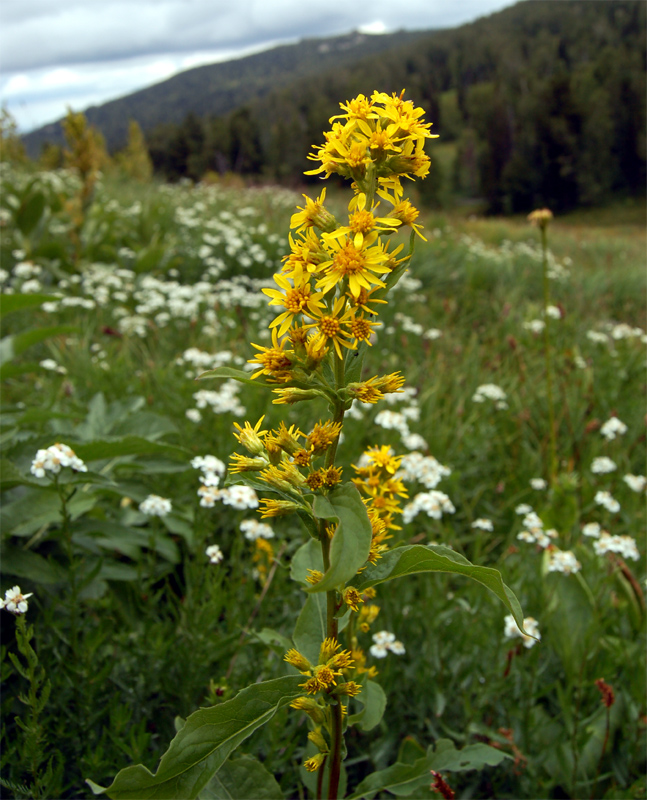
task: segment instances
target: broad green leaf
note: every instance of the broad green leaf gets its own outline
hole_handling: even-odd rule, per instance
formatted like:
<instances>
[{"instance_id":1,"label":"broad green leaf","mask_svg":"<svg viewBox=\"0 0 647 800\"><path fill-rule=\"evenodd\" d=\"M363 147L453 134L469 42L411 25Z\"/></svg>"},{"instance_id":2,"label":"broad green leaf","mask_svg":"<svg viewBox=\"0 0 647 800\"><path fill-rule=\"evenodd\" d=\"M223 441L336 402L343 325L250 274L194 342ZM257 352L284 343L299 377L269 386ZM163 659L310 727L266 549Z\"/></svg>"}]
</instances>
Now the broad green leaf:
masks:
<instances>
[{"instance_id":1,"label":"broad green leaf","mask_svg":"<svg viewBox=\"0 0 647 800\"><path fill-rule=\"evenodd\" d=\"M288 676L249 686L232 699L214 707L198 710L188 717L185 724L171 742L154 775L142 765L131 766L119 772L111 786L104 788L91 784L94 794L105 793L114 800L192 800L202 791L236 747L257 729L271 719L277 711L302 693L299 684L303 682L303 676Z\"/></svg>"},{"instance_id":2,"label":"broad green leaf","mask_svg":"<svg viewBox=\"0 0 647 800\"><path fill-rule=\"evenodd\" d=\"M110 438L75 444L74 449L77 455L86 462L114 458L123 456L156 455L188 460L190 452L182 447L151 441L139 436L128 436L114 439Z\"/></svg>"},{"instance_id":3,"label":"broad green leaf","mask_svg":"<svg viewBox=\"0 0 647 800\"><path fill-rule=\"evenodd\" d=\"M168 418L153 412L143 411L128 416L114 425L110 431L111 435L119 436L134 435L145 438L154 439L166 434L177 432L177 426Z\"/></svg>"},{"instance_id":4,"label":"broad green leaf","mask_svg":"<svg viewBox=\"0 0 647 800\"><path fill-rule=\"evenodd\" d=\"M169 537L159 532L155 537L151 537L150 530L144 528L130 527L106 520L83 519L74 524L74 536L79 535L91 537L98 547L119 554L123 554L133 558L137 557L141 548L152 548L161 556L172 563L178 563L180 557L177 544Z\"/></svg>"},{"instance_id":5,"label":"broad green leaf","mask_svg":"<svg viewBox=\"0 0 647 800\"><path fill-rule=\"evenodd\" d=\"M410 796L419 789L431 783L430 771L465 771L473 769L482 769L485 765L496 766L509 756L499 750L483 744L469 745L458 751L450 740L442 739L437 742L435 752L431 745L428 749L426 755L412 764L397 763L386 769L373 773L361 782L347 800L359 800L359 798L372 798L377 792L388 791L400 797Z\"/></svg>"},{"instance_id":6,"label":"broad green leaf","mask_svg":"<svg viewBox=\"0 0 647 800\"><path fill-rule=\"evenodd\" d=\"M20 294L2 294L0 297L0 312L4 315L28 308L39 307L45 302L59 300L56 296L45 294Z\"/></svg>"},{"instance_id":7,"label":"broad green leaf","mask_svg":"<svg viewBox=\"0 0 647 800\"><path fill-rule=\"evenodd\" d=\"M495 594L512 614L519 628L523 631L523 611L514 593L504 584L500 573L492 568L475 566L461 555L446 547L438 545L429 546L417 545L407 545L387 552L374 565L370 564L361 574L354 585L360 590L406 575L425 572L444 572L463 575L482 584Z\"/></svg>"},{"instance_id":8,"label":"broad green leaf","mask_svg":"<svg viewBox=\"0 0 647 800\"><path fill-rule=\"evenodd\" d=\"M301 653L313 664L317 665L321 644L326 637L327 627L327 603L325 594L317 594L308 596L296 622L293 638L296 649Z\"/></svg>"},{"instance_id":9,"label":"broad green leaf","mask_svg":"<svg viewBox=\"0 0 647 800\"><path fill-rule=\"evenodd\" d=\"M199 794L200 800L236 800L240 798L252 798L256 800L281 800L284 796L279 785L273 775L255 758L249 755L245 755L240 757L226 761L209 783Z\"/></svg>"},{"instance_id":10,"label":"broad green leaf","mask_svg":"<svg viewBox=\"0 0 647 800\"><path fill-rule=\"evenodd\" d=\"M213 378L232 379L244 383L256 386L262 386L266 385L262 380L252 379L249 372L226 366L221 366L214 369L203 372L195 380L204 380Z\"/></svg>"},{"instance_id":11,"label":"broad green leaf","mask_svg":"<svg viewBox=\"0 0 647 800\"><path fill-rule=\"evenodd\" d=\"M275 630L265 627L260 632L256 631L250 631L250 636L255 639L261 642L266 646L271 648L281 655L287 652L293 646L293 642L288 638L279 632Z\"/></svg>"},{"instance_id":12,"label":"broad green leaf","mask_svg":"<svg viewBox=\"0 0 647 800\"><path fill-rule=\"evenodd\" d=\"M290 575L293 581L305 584L309 569L323 570L323 560L320 542L310 539L297 550L292 559L290 569Z\"/></svg>"},{"instance_id":13,"label":"broad green leaf","mask_svg":"<svg viewBox=\"0 0 647 800\"><path fill-rule=\"evenodd\" d=\"M38 362L24 362L20 363L8 363L0 364L0 380L4 381L13 378L29 373L42 372L42 368Z\"/></svg>"},{"instance_id":14,"label":"broad green leaf","mask_svg":"<svg viewBox=\"0 0 647 800\"><path fill-rule=\"evenodd\" d=\"M47 560L38 554L31 551L9 545L5 543L2 547L2 573L29 580L35 583L44 584L54 584L68 581L68 572L52 559Z\"/></svg>"},{"instance_id":15,"label":"broad green leaf","mask_svg":"<svg viewBox=\"0 0 647 800\"><path fill-rule=\"evenodd\" d=\"M79 331L76 327L71 325L52 326L35 328L13 335L4 337L0 342L0 365L6 363L32 346L53 337Z\"/></svg>"},{"instance_id":16,"label":"broad green leaf","mask_svg":"<svg viewBox=\"0 0 647 800\"><path fill-rule=\"evenodd\" d=\"M29 236L36 226L42 217L46 206L46 199L44 194L40 191L31 191L22 201L15 217L16 225L24 236Z\"/></svg>"},{"instance_id":17,"label":"broad green leaf","mask_svg":"<svg viewBox=\"0 0 647 800\"><path fill-rule=\"evenodd\" d=\"M47 487L27 488L24 495L11 502L4 504L0 510L0 528L4 534L22 537L29 536L55 522L60 524L61 514L59 496ZM97 501L97 497L91 492L77 492L68 503L68 512L73 520L90 510Z\"/></svg>"},{"instance_id":18,"label":"broad green leaf","mask_svg":"<svg viewBox=\"0 0 647 800\"><path fill-rule=\"evenodd\" d=\"M41 486L41 483L33 477L25 476L12 462L7 459L0 459L0 492L19 485L36 486Z\"/></svg>"},{"instance_id":19,"label":"broad green leaf","mask_svg":"<svg viewBox=\"0 0 647 800\"><path fill-rule=\"evenodd\" d=\"M361 693L354 698L353 702L358 702L364 706L363 710L348 717L348 725L355 724L363 731L369 731L378 725L382 718L386 707L387 699L386 695L380 684L367 678L363 683Z\"/></svg>"},{"instance_id":20,"label":"broad green leaf","mask_svg":"<svg viewBox=\"0 0 647 800\"><path fill-rule=\"evenodd\" d=\"M348 482L335 488L326 496L316 495L314 503L314 515L320 519L337 519L339 523L330 547L330 567L318 584L307 588L307 592L321 592L331 590L345 583L356 576L357 572L367 561L371 543L372 531L366 508L357 489L352 483Z\"/></svg>"}]
</instances>

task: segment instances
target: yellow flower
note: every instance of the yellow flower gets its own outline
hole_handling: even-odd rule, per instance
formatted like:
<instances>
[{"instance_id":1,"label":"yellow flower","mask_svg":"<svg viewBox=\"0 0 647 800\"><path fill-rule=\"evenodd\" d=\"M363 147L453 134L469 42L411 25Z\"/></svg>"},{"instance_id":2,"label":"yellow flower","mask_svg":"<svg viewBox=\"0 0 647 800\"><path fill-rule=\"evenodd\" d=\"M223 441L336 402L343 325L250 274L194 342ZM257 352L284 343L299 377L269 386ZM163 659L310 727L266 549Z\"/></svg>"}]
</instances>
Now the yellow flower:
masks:
<instances>
[{"instance_id":1,"label":"yellow flower","mask_svg":"<svg viewBox=\"0 0 647 800\"><path fill-rule=\"evenodd\" d=\"M285 500L279 500L264 498L260 500L260 504L265 504L265 508L259 508L259 512L261 513L261 518L268 518L286 515L304 509L301 505L297 503Z\"/></svg>"},{"instance_id":2,"label":"yellow flower","mask_svg":"<svg viewBox=\"0 0 647 800\"><path fill-rule=\"evenodd\" d=\"M395 456L392 452L390 445L370 447L365 451L369 459L369 464L385 469L389 473L394 474L399 467L403 456Z\"/></svg>"},{"instance_id":3,"label":"yellow flower","mask_svg":"<svg viewBox=\"0 0 647 800\"><path fill-rule=\"evenodd\" d=\"M338 696L344 696L355 697L361 692L362 688L360 685L353 681L349 681L345 683L338 685L335 690L334 694Z\"/></svg>"},{"instance_id":4,"label":"yellow flower","mask_svg":"<svg viewBox=\"0 0 647 800\"><path fill-rule=\"evenodd\" d=\"M253 374L250 378L254 379L263 374L267 375L275 381L282 382L288 382L292 377L291 373L292 363L291 356L293 352L284 349L287 342L286 338L279 342L276 330L272 330L272 347L268 348L251 343L260 352L247 362L251 364L258 364L263 368Z\"/></svg>"},{"instance_id":5,"label":"yellow flower","mask_svg":"<svg viewBox=\"0 0 647 800\"><path fill-rule=\"evenodd\" d=\"M298 207L300 213L295 213L291 218L290 227L297 229L297 232L308 228L317 227L323 231L333 230L336 226L336 221L333 215L328 212L323 205L326 192L325 187L315 202L305 195L303 195L306 202L306 208Z\"/></svg>"},{"instance_id":6,"label":"yellow flower","mask_svg":"<svg viewBox=\"0 0 647 800\"><path fill-rule=\"evenodd\" d=\"M350 586L345 589L343 596L344 601L346 605L350 607L353 611L357 612L359 609L359 604L364 602L362 595L354 588L354 587Z\"/></svg>"},{"instance_id":7,"label":"yellow flower","mask_svg":"<svg viewBox=\"0 0 647 800\"><path fill-rule=\"evenodd\" d=\"M312 585L315 585L321 581L323 577L323 573L321 571L313 569L307 569L308 574L306 578L306 582Z\"/></svg>"},{"instance_id":8,"label":"yellow flower","mask_svg":"<svg viewBox=\"0 0 647 800\"><path fill-rule=\"evenodd\" d=\"M528 221L540 228L546 228L553 216L552 212L547 207L542 209L538 209L530 213L527 217Z\"/></svg>"},{"instance_id":9,"label":"yellow flower","mask_svg":"<svg viewBox=\"0 0 647 800\"><path fill-rule=\"evenodd\" d=\"M350 324L350 332L353 337L355 337L351 345L353 349L357 348L360 341L365 341L370 347L373 344L369 340L374 328L380 326L380 323L375 322L365 319L363 315L354 316Z\"/></svg>"},{"instance_id":10,"label":"yellow flower","mask_svg":"<svg viewBox=\"0 0 647 800\"><path fill-rule=\"evenodd\" d=\"M308 447L312 453L316 455L325 451L338 437L343 424L329 420L323 423L321 421L315 424L313 429L306 438Z\"/></svg>"},{"instance_id":11,"label":"yellow flower","mask_svg":"<svg viewBox=\"0 0 647 800\"><path fill-rule=\"evenodd\" d=\"M242 428L238 423L234 422L234 426L239 432L234 434L235 438L250 452L255 455L259 455L263 453L265 448L260 437L265 435L266 431L259 430L265 417L263 415L253 428L247 420Z\"/></svg>"},{"instance_id":12,"label":"yellow flower","mask_svg":"<svg viewBox=\"0 0 647 800\"><path fill-rule=\"evenodd\" d=\"M251 458L234 452L231 456L231 462L229 466L229 472L233 474L236 473L261 470L268 466L268 461L262 457Z\"/></svg>"},{"instance_id":13,"label":"yellow flower","mask_svg":"<svg viewBox=\"0 0 647 800\"><path fill-rule=\"evenodd\" d=\"M293 287L284 275L279 273L274 275L274 281L281 287L282 291L266 288L262 289L263 293L271 298L269 305L276 305L283 306L286 310L271 322L270 328L278 327L278 337L283 336L290 327L296 315L305 313L310 316L325 305L319 301L325 293L313 293L309 282L296 283Z\"/></svg>"},{"instance_id":14,"label":"yellow flower","mask_svg":"<svg viewBox=\"0 0 647 800\"><path fill-rule=\"evenodd\" d=\"M339 358L343 358L341 348L341 346L350 347L350 344L345 340L351 335L343 326L349 324L353 318L353 314L352 309L346 307L346 297L339 297L335 302L332 310L325 313L321 312L313 315L315 322L310 324L310 327L317 327L320 336L324 338L325 342L332 341L336 352Z\"/></svg>"},{"instance_id":15,"label":"yellow flower","mask_svg":"<svg viewBox=\"0 0 647 800\"><path fill-rule=\"evenodd\" d=\"M402 200L393 208L390 214L393 218L399 221L403 225L411 227L418 236L425 241L428 241L421 232L422 226L414 222L419 217L419 211L407 200Z\"/></svg>"},{"instance_id":16,"label":"yellow flower","mask_svg":"<svg viewBox=\"0 0 647 800\"><path fill-rule=\"evenodd\" d=\"M273 465L259 473L259 478L275 488L284 491L292 492L305 485L305 479L294 464L283 461L277 465Z\"/></svg>"},{"instance_id":17,"label":"yellow flower","mask_svg":"<svg viewBox=\"0 0 647 800\"><path fill-rule=\"evenodd\" d=\"M317 753L317 754L306 760L303 765L305 769L309 772L316 772L320 768L324 761L326 757L326 755L322 753Z\"/></svg>"},{"instance_id":18,"label":"yellow flower","mask_svg":"<svg viewBox=\"0 0 647 800\"><path fill-rule=\"evenodd\" d=\"M290 233L289 238L291 253L283 258L282 272L288 277L298 282L303 280L303 276L318 272L320 264L328 260L328 256L314 230L308 229L304 234L300 234L300 238L295 240Z\"/></svg>"},{"instance_id":19,"label":"yellow flower","mask_svg":"<svg viewBox=\"0 0 647 800\"><path fill-rule=\"evenodd\" d=\"M313 668L309 661L300 652L293 648L288 651L284 656L284 660L303 674L310 674Z\"/></svg>"},{"instance_id":20,"label":"yellow flower","mask_svg":"<svg viewBox=\"0 0 647 800\"><path fill-rule=\"evenodd\" d=\"M340 238L326 237L326 245L332 252L332 261L322 264L323 276L315 284L325 294L346 280L351 296L358 298L362 289L370 292L375 286L384 287L384 283L376 274L382 275L390 271L388 264L389 256L378 240L378 233L374 231L362 239L361 245L357 247L354 241L346 235Z\"/></svg>"}]
</instances>

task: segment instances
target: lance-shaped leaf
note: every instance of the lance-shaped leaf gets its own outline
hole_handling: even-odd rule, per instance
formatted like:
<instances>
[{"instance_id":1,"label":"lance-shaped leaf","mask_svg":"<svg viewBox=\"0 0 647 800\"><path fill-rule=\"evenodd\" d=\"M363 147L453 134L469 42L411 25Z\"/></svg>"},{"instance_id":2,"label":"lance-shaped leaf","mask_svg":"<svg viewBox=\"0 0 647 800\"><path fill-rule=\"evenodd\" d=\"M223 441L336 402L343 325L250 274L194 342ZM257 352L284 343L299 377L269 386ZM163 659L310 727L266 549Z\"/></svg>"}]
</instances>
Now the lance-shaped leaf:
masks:
<instances>
[{"instance_id":1,"label":"lance-shaped leaf","mask_svg":"<svg viewBox=\"0 0 647 800\"><path fill-rule=\"evenodd\" d=\"M199 710L190 715L162 757L155 775L142 765L129 767L119 772L111 786L104 788L88 782L95 794L105 793L114 800L192 800L202 791L236 747L258 728L270 720L277 711L302 693L298 686L303 680L303 676L287 676L247 687L234 698L214 707Z\"/></svg>"},{"instance_id":2,"label":"lance-shaped leaf","mask_svg":"<svg viewBox=\"0 0 647 800\"><path fill-rule=\"evenodd\" d=\"M204 380L212 378L231 379L244 383L256 386L261 386L268 385L262 380L252 379L249 372L234 368L225 366L221 366L214 369L203 372L195 380Z\"/></svg>"},{"instance_id":3,"label":"lance-shaped leaf","mask_svg":"<svg viewBox=\"0 0 647 800\"><path fill-rule=\"evenodd\" d=\"M357 724L360 729L364 731L369 731L379 724L383 716L387 700L386 695L380 684L367 678L362 684L362 689L359 695L354 700L365 707L361 711L348 717L348 726Z\"/></svg>"},{"instance_id":4,"label":"lance-shaped leaf","mask_svg":"<svg viewBox=\"0 0 647 800\"><path fill-rule=\"evenodd\" d=\"M430 771L465 771L473 769L482 769L485 765L496 766L509 756L499 750L483 744L469 745L458 751L450 740L442 739L437 742L435 752L431 745L425 756L417 760L412 764L397 763L386 769L373 773L361 782L347 800L359 800L359 798L372 798L375 794L386 790L400 797L408 797L431 783Z\"/></svg>"},{"instance_id":5,"label":"lance-shaped leaf","mask_svg":"<svg viewBox=\"0 0 647 800\"><path fill-rule=\"evenodd\" d=\"M370 565L361 574L354 585L360 590L406 575L425 572L444 572L463 575L481 583L496 595L511 613L520 629L523 630L523 615L521 607L514 593L504 584L500 572L492 568L475 566L461 555L446 547L438 545L429 546L417 545L410 545L397 548L387 552L374 565Z\"/></svg>"},{"instance_id":6,"label":"lance-shaped leaf","mask_svg":"<svg viewBox=\"0 0 647 800\"><path fill-rule=\"evenodd\" d=\"M281 800L284 796L279 785L273 775L256 759L248 754L226 762L199 796L200 800L236 800L236 798L254 798L254 800Z\"/></svg>"},{"instance_id":7,"label":"lance-shaped leaf","mask_svg":"<svg viewBox=\"0 0 647 800\"><path fill-rule=\"evenodd\" d=\"M331 542L330 553L330 567L320 582L305 591L312 592L330 591L352 579L368 559L372 535L372 529L365 506L356 487L350 482L338 486L326 496L316 496L313 506L315 516L320 519L331 520L338 519L338 525Z\"/></svg>"}]
</instances>

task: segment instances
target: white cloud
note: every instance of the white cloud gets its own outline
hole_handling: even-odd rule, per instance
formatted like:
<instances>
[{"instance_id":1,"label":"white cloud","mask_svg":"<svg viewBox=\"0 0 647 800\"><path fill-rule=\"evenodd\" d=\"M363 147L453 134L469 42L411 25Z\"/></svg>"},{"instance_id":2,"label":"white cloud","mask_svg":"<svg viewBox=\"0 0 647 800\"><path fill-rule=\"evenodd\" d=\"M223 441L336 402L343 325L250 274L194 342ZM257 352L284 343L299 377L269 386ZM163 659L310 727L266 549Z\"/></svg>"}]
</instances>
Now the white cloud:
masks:
<instances>
[{"instance_id":1,"label":"white cloud","mask_svg":"<svg viewBox=\"0 0 647 800\"><path fill-rule=\"evenodd\" d=\"M336 35L356 29L375 34L403 28L416 29L451 27L511 5L513 0L463 0L449 4L444 0L409 0L405 8L386 0L310 0L237 0L228 4L204 0L82 0L21 0L20 4L7 2L0 5L0 45L2 72L0 79L0 97L14 114L24 131L65 115L66 104L78 109L118 97L162 80L183 69L241 56L300 38Z\"/></svg>"}]
</instances>

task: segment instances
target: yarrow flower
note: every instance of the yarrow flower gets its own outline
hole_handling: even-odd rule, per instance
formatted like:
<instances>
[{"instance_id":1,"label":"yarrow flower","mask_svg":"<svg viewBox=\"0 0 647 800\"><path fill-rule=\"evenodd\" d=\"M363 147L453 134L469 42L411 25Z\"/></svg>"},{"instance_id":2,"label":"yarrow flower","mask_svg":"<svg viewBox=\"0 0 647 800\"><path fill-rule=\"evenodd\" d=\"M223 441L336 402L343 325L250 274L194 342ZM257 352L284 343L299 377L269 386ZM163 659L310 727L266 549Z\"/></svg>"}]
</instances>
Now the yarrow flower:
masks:
<instances>
[{"instance_id":1,"label":"yarrow flower","mask_svg":"<svg viewBox=\"0 0 647 800\"><path fill-rule=\"evenodd\" d=\"M532 478L529 482L532 489L539 491L545 490L547 487L547 482L542 478Z\"/></svg>"},{"instance_id":2,"label":"yarrow flower","mask_svg":"<svg viewBox=\"0 0 647 800\"><path fill-rule=\"evenodd\" d=\"M260 522L255 519L248 519L241 522L240 529L243 533L246 539L251 541L255 541L259 538L269 539L274 537L274 532L270 525Z\"/></svg>"},{"instance_id":3,"label":"yarrow flower","mask_svg":"<svg viewBox=\"0 0 647 800\"><path fill-rule=\"evenodd\" d=\"M406 651L402 642L398 641L393 633L383 630L373 635L374 644L369 649L370 654L376 658L385 658L389 651L397 655L403 655Z\"/></svg>"},{"instance_id":4,"label":"yarrow flower","mask_svg":"<svg viewBox=\"0 0 647 800\"><path fill-rule=\"evenodd\" d=\"M523 626L527 634L522 633L512 615L506 615L504 622L504 636L511 639L518 637L522 638L524 647L528 649L532 648L541 638L537 620L532 617L523 618Z\"/></svg>"},{"instance_id":5,"label":"yarrow flower","mask_svg":"<svg viewBox=\"0 0 647 800\"><path fill-rule=\"evenodd\" d=\"M156 516L163 517L169 514L172 509L172 504L170 500L154 494L150 494L139 506L139 510L144 514L148 516Z\"/></svg>"},{"instance_id":6,"label":"yarrow flower","mask_svg":"<svg viewBox=\"0 0 647 800\"><path fill-rule=\"evenodd\" d=\"M626 425L616 417L612 417L602 425L599 432L609 441L614 439L620 435L624 435L628 430Z\"/></svg>"},{"instance_id":7,"label":"yarrow flower","mask_svg":"<svg viewBox=\"0 0 647 800\"><path fill-rule=\"evenodd\" d=\"M477 529L488 531L493 531L493 524L491 520L484 518L479 518L473 522L471 527Z\"/></svg>"},{"instance_id":8,"label":"yarrow flower","mask_svg":"<svg viewBox=\"0 0 647 800\"><path fill-rule=\"evenodd\" d=\"M604 530L593 544L593 548L598 555L603 555L608 552L617 553L626 559L639 560L640 557L636 542L632 537L624 536L610 535Z\"/></svg>"},{"instance_id":9,"label":"yarrow flower","mask_svg":"<svg viewBox=\"0 0 647 800\"><path fill-rule=\"evenodd\" d=\"M23 594L19 586L17 585L10 589L6 590L4 599L0 599L0 609L5 609L16 616L21 615L26 613L28 609L27 599L33 595L33 593Z\"/></svg>"},{"instance_id":10,"label":"yarrow flower","mask_svg":"<svg viewBox=\"0 0 647 800\"><path fill-rule=\"evenodd\" d=\"M45 477L46 472L51 472L56 475L60 473L61 468L68 467L77 472L87 472L87 467L84 463L67 444L57 443L48 448L39 450L32 462L30 471L34 475L39 478Z\"/></svg>"},{"instance_id":11,"label":"yarrow flower","mask_svg":"<svg viewBox=\"0 0 647 800\"><path fill-rule=\"evenodd\" d=\"M506 392L498 386L494 384L485 384L479 386L476 390L472 398L472 401L478 403L483 403L487 400L490 400L494 402L496 408L502 410L508 408Z\"/></svg>"},{"instance_id":12,"label":"yarrow flower","mask_svg":"<svg viewBox=\"0 0 647 800\"><path fill-rule=\"evenodd\" d=\"M581 570L581 564L576 558L573 552L569 551L562 551L555 548L549 552L549 559L547 569L548 572L560 572L566 575L573 574Z\"/></svg>"},{"instance_id":13,"label":"yarrow flower","mask_svg":"<svg viewBox=\"0 0 647 800\"><path fill-rule=\"evenodd\" d=\"M593 499L595 503L603 507L611 513L617 513L621 508L620 503L607 491L598 491Z\"/></svg>"},{"instance_id":14,"label":"yarrow flower","mask_svg":"<svg viewBox=\"0 0 647 800\"><path fill-rule=\"evenodd\" d=\"M594 458L591 467L591 471L595 474L606 474L616 470L617 466L613 460L605 456Z\"/></svg>"},{"instance_id":15,"label":"yarrow flower","mask_svg":"<svg viewBox=\"0 0 647 800\"><path fill-rule=\"evenodd\" d=\"M602 530L600 524L596 522L586 523L582 528L582 534L590 538L599 538L601 534Z\"/></svg>"},{"instance_id":16,"label":"yarrow flower","mask_svg":"<svg viewBox=\"0 0 647 800\"><path fill-rule=\"evenodd\" d=\"M224 559L224 555L219 545L215 544L207 547L205 551L206 554L212 564L218 564Z\"/></svg>"},{"instance_id":17,"label":"yarrow flower","mask_svg":"<svg viewBox=\"0 0 647 800\"><path fill-rule=\"evenodd\" d=\"M643 492L647 484L647 478L642 475L627 474L623 476L623 480L631 490L637 493Z\"/></svg>"}]
</instances>

